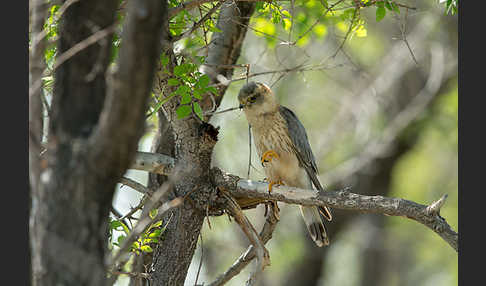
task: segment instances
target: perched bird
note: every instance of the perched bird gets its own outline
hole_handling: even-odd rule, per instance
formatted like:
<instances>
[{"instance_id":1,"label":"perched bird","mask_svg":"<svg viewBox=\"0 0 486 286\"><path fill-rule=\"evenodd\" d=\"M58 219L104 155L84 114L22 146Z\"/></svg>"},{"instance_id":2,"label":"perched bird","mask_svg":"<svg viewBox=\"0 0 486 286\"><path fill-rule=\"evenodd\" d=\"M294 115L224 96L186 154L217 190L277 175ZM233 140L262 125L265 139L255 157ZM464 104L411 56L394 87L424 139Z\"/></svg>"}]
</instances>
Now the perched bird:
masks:
<instances>
[{"instance_id":1,"label":"perched bird","mask_svg":"<svg viewBox=\"0 0 486 286\"><path fill-rule=\"evenodd\" d=\"M317 177L318 171L314 156L309 143L305 129L295 114L289 109L280 105L269 87L262 83L256 82L249 82L242 87L238 95L239 102L252 129L255 144L269 183L269 192L274 184L278 184L307 189L313 189L313 185L319 190L324 190ZM320 247L329 244L329 239L320 215L321 213L328 221L333 220L329 208L300 206L301 213L308 230L314 242Z\"/></svg>"}]
</instances>

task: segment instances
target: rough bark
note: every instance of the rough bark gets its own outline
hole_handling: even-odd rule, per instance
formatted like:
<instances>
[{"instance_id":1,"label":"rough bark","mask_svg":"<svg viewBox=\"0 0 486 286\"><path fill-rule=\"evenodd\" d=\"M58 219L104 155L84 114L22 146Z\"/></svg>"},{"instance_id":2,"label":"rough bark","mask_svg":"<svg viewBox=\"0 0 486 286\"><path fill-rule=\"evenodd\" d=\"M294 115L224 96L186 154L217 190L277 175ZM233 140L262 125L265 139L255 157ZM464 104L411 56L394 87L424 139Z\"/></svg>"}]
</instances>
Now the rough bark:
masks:
<instances>
[{"instance_id":1,"label":"rough bark","mask_svg":"<svg viewBox=\"0 0 486 286\"><path fill-rule=\"evenodd\" d=\"M154 70L154 63L159 51L159 40L162 23L167 11L162 1L137 1L130 4L123 34L124 43L120 51L120 60L111 86L107 85L105 75L111 50L111 35L75 54L57 68L49 130L47 167L42 171L40 183L33 191L31 218L31 233L36 245L32 248L34 285L105 285L106 277L105 262L107 234L107 219L115 186L131 162L143 127L145 110ZM88 1L74 3L65 12L60 21L58 50L61 54L92 34L113 25L118 1Z\"/></svg>"},{"instance_id":2,"label":"rough bark","mask_svg":"<svg viewBox=\"0 0 486 286\"><path fill-rule=\"evenodd\" d=\"M155 191L168 181L168 175L173 168L174 163L173 160L168 164L164 164L167 160L175 157L174 148L174 141L173 132L170 124L167 120L161 109L157 112L158 118L158 123L157 132L151 147L152 154L165 154L169 156L160 156L159 160L155 161L156 164L149 165L150 170L149 170L148 190ZM145 252L136 257L133 268L133 272L141 273L142 272L148 272L154 260L154 252L146 253ZM148 280L140 277L132 277L130 280L130 286L141 286L146 284ZM136 156L137 161L144 162L141 164L136 164L140 167L147 167L145 158L141 157L146 154L138 152ZM170 188L168 192L168 198L172 199L175 197L173 193L173 188ZM144 206L142 212L142 217L151 210ZM152 249L156 249L157 245L151 245ZM169 164L172 168L166 169Z\"/></svg>"},{"instance_id":3,"label":"rough bark","mask_svg":"<svg viewBox=\"0 0 486 286\"><path fill-rule=\"evenodd\" d=\"M210 168L212 151L217 139L217 130L211 125L193 118L178 120L175 111L179 103L173 100L166 103L164 107L164 114L171 126L174 142L173 142L176 166L181 167L180 177L173 190L174 196L187 196L184 205L168 213L166 217L166 222L170 216L171 220L154 254L152 267L150 271L153 285L183 285L197 244L197 240L202 226L209 198L214 192L214 187L211 181ZM228 1L222 5L217 25L223 32L214 34L213 39L217 39L209 47L208 63L223 64L235 64L238 58L246 31L246 27L240 23L247 24L254 9L254 3L236 3ZM227 87L219 89L221 95L215 99L216 105L214 105L210 95L206 95L201 105L205 111L212 107L217 108ZM216 80L216 74L224 72L218 69L216 73L208 74L213 82ZM225 76L230 76L231 70L224 69ZM171 57L173 65L175 59ZM170 55L171 51L165 51ZM163 76L159 80L163 82Z\"/></svg>"},{"instance_id":4,"label":"rough bark","mask_svg":"<svg viewBox=\"0 0 486 286\"><path fill-rule=\"evenodd\" d=\"M225 84L225 80L232 80L234 69L232 65L236 64L240 54L250 18L254 11L255 3L251 3L239 2L235 5L234 1L226 1L222 6L216 26L222 31L219 33L214 33L208 48L208 54L206 62L201 69L211 78L212 83L224 83L223 85L218 87L219 94L223 95L228 87L229 82ZM206 112L212 108L216 109L221 103L223 96L215 97L213 102L210 95L206 95L201 105Z\"/></svg>"},{"instance_id":5,"label":"rough bark","mask_svg":"<svg viewBox=\"0 0 486 286\"><path fill-rule=\"evenodd\" d=\"M41 39L47 5L42 0L32 1L32 15L31 19L32 27L32 44L29 55L29 141L29 156L30 182L33 186L37 186L40 173L40 156L42 143L43 117L42 99L43 93L42 88L34 88L35 83L41 81L43 71L45 67L44 58L45 40Z\"/></svg>"}]
</instances>

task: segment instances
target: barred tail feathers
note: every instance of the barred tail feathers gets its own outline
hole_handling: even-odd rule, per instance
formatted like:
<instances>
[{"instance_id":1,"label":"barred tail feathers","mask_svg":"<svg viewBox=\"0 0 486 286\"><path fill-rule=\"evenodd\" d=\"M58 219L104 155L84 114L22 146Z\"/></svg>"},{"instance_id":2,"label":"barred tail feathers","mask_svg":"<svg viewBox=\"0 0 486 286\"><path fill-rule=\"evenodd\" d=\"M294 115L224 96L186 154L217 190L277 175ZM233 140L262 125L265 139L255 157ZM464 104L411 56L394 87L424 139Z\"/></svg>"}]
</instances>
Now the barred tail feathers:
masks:
<instances>
[{"instance_id":1,"label":"barred tail feathers","mask_svg":"<svg viewBox=\"0 0 486 286\"><path fill-rule=\"evenodd\" d=\"M301 213L303 218L311 237L318 247L321 247L329 244L329 240L326 229L322 221L318 208L313 206L309 207L300 206Z\"/></svg>"}]
</instances>

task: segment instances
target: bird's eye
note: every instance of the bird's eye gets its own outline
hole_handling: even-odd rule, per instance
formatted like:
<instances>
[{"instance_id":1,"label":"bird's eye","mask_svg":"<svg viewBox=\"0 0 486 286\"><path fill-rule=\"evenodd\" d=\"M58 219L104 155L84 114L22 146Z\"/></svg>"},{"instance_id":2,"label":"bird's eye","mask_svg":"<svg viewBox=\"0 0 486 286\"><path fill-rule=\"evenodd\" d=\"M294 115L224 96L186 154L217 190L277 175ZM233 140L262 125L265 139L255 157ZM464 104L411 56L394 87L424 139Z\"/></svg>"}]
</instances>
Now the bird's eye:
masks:
<instances>
[{"instance_id":1,"label":"bird's eye","mask_svg":"<svg viewBox=\"0 0 486 286\"><path fill-rule=\"evenodd\" d=\"M257 97L258 96L254 95L249 98L250 102L255 102L257 98Z\"/></svg>"}]
</instances>

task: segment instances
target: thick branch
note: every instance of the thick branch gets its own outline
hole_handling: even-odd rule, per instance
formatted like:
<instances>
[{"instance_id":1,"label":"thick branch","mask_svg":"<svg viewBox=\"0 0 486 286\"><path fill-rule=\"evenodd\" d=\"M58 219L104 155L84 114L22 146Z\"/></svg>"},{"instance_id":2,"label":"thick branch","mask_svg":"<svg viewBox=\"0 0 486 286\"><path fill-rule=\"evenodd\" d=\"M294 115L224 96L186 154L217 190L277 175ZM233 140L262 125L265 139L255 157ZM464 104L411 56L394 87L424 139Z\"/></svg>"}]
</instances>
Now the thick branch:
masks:
<instances>
[{"instance_id":1,"label":"thick branch","mask_svg":"<svg viewBox=\"0 0 486 286\"><path fill-rule=\"evenodd\" d=\"M160 39L166 25L167 9L160 1L138 1L127 4L133 6L128 8L127 22L122 36L126 44L121 47L118 68L114 74L108 90L108 94L103 111L100 116L99 127L93 135L91 144L94 150L92 154L95 158L102 157L106 160L99 160L107 167L114 165L120 165L122 173L126 167L125 162L119 162L132 157L138 140L143 131L144 117L155 71L155 59L159 56L160 48Z\"/></svg>"},{"instance_id":2,"label":"thick branch","mask_svg":"<svg viewBox=\"0 0 486 286\"><path fill-rule=\"evenodd\" d=\"M169 175L173 169L175 163L173 158L169 156L163 154L144 152L137 151L132 164L130 168L132 169L146 171L153 173L164 175Z\"/></svg>"},{"instance_id":3,"label":"thick branch","mask_svg":"<svg viewBox=\"0 0 486 286\"><path fill-rule=\"evenodd\" d=\"M227 83L218 86L219 94L223 95L227 89L229 81L232 79L234 67L240 55L242 45L247 31L247 27L249 20L255 9L255 3L246 1L242 2L225 1L221 9L216 26L222 32L214 32L208 50L208 54L206 62L202 67L203 72L209 76L212 84L221 83ZM215 111L222 101L223 97L222 95L211 99L212 95L206 94L201 102L204 111Z\"/></svg>"},{"instance_id":4,"label":"thick branch","mask_svg":"<svg viewBox=\"0 0 486 286\"><path fill-rule=\"evenodd\" d=\"M436 207L432 207L435 211L431 212L429 207L415 202L399 198L391 198L380 196L369 196L352 193L346 190L336 191L317 192L316 190L306 190L292 187L282 186L274 186L271 193L268 192L268 183L256 182L239 178L228 174L222 174L216 167L214 170L214 182L228 191L237 199L250 199L254 201L279 201L291 204L307 205L326 206L334 208L373 213L379 213L390 216L401 216L409 218L421 223L430 228L440 236L454 249L458 252L458 233L453 230L443 217L439 215ZM435 206L442 204L443 202L431 204Z\"/></svg>"}]
</instances>

